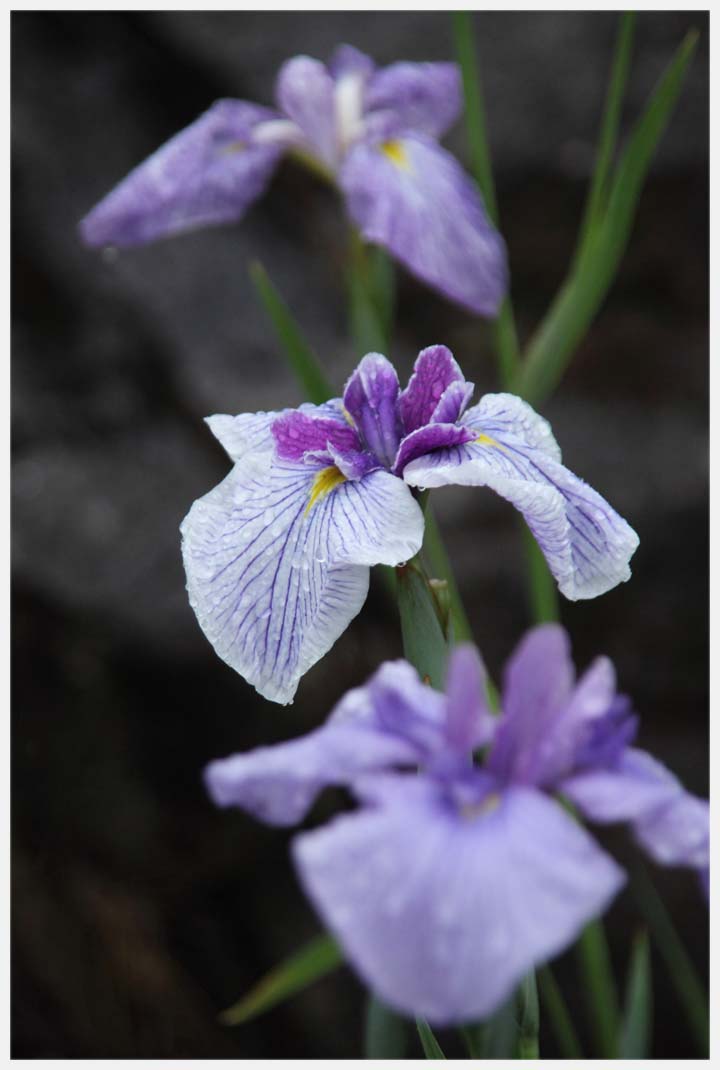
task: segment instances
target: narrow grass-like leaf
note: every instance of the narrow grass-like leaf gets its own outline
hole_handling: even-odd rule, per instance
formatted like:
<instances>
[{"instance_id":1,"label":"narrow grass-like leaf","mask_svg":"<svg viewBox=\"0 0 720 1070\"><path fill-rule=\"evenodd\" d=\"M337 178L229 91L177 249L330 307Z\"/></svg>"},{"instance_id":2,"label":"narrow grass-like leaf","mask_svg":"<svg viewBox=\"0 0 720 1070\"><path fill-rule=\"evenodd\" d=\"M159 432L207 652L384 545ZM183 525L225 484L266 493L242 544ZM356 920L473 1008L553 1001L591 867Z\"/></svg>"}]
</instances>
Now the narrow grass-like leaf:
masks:
<instances>
[{"instance_id":1,"label":"narrow grass-like leaf","mask_svg":"<svg viewBox=\"0 0 720 1070\"><path fill-rule=\"evenodd\" d=\"M625 88L630 64L635 21L635 12L622 12L620 22L611 77L607 94L596 159L577 249L582 249L588 233L594 229L604 210L607 198L607 183L614 156Z\"/></svg>"},{"instance_id":2,"label":"narrow grass-like leaf","mask_svg":"<svg viewBox=\"0 0 720 1070\"><path fill-rule=\"evenodd\" d=\"M604 1058L614 1059L617 1054L617 1042L620 1020L617 994L613 977L608 945L602 925L598 920L592 922L584 929L577 946L579 953L583 976L583 984L586 1000L588 1015L594 1031L599 1055Z\"/></svg>"},{"instance_id":3,"label":"narrow grass-like leaf","mask_svg":"<svg viewBox=\"0 0 720 1070\"><path fill-rule=\"evenodd\" d=\"M427 678L431 685L440 691L443 687L447 654L447 644L438 619L434 600L425 578L416 559L397 569L397 593L401 624L404 655L415 668L423 679Z\"/></svg>"},{"instance_id":4,"label":"narrow grass-like leaf","mask_svg":"<svg viewBox=\"0 0 720 1070\"><path fill-rule=\"evenodd\" d=\"M368 249L368 270L370 281L371 291L384 334L386 347L390 349L391 340L395 309L396 287L396 273L394 264L388 253L380 247L374 246Z\"/></svg>"},{"instance_id":5,"label":"narrow grass-like leaf","mask_svg":"<svg viewBox=\"0 0 720 1070\"><path fill-rule=\"evenodd\" d=\"M218 1016L224 1025L239 1025L247 1022L300 992L311 984L330 973L342 963L342 952L331 936L323 935L314 939L285 961L274 968L239 1001Z\"/></svg>"},{"instance_id":6,"label":"narrow grass-like leaf","mask_svg":"<svg viewBox=\"0 0 720 1070\"><path fill-rule=\"evenodd\" d=\"M281 343L287 360L301 384L308 399L319 405L333 396L333 389L321 367L317 357L305 340L288 307L274 286L261 263L254 261L250 267L250 276L260 300L263 305Z\"/></svg>"},{"instance_id":7,"label":"narrow grass-like leaf","mask_svg":"<svg viewBox=\"0 0 720 1070\"><path fill-rule=\"evenodd\" d=\"M605 213L589 233L574 266L529 345L520 371L513 385L516 391L534 405L545 399L557 385L574 351L598 310L613 280L631 229L635 209L656 146L668 122L698 38L697 31L690 31L650 99L644 113L637 123L615 172Z\"/></svg>"},{"instance_id":8,"label":"narrow grass-like leaf","mask_svg":"<svg viewBox=\"0 0 720 1070\"><path fill-rule=\"evenodd\" d=\"M376 251L365 245L358 231L352 226L349 233L348 263L347 267L350 316L350 328L357 360L369 352L379 352L388 356L390 325L393 306L392 298L376 289L384 285L382 262L376 255Z\"/></svg>"},{"instance_id":9,"label":"narrow grass-like leaf","mask_svg":"<svg viewBox=\"0 0 720 1070\"><path fill-rule=\"evenodd\" d=\"M708 995L678 934L661 898L650 879L644 866L637 862L633 865L631 888L648 925L655 946L664 962L680 1003L683 1007L700 1053L706 1058L709 1048L709 1024Z\"/></svg>"},{"instance_id":10,"label":"narrow grass-like leaf","mask_svg":"<svg viewBox=\"0 0 720 1070\"><path fill-rule=\"evenodd\" d=\"M426 1059L445 1059L446 1057L427 1022L421 1018L416 1018L416 1024L417 1030Z\"/></svg>"},{"instance_id":11,"label":"narrow grass-like leaf","mask_svg":"<svg viewBox=\"0 0 720 1070\"><path fill-rule=\"evenodd\" d=\"M364 1054L366 1059L401 1059L405 1056L407 1041L407 1023L405 1019L396 1014L381 1002L373 995L369 995L367 1004L364 1037Z\"/></svg>"},{"instance_id":12,"label":"narrow grass-like leaf","mask_svg":"<svg viewBox=\"0 0 720 1070\"><path fill-rule=\"evenodd\" d=\"M537 987L535 974L532 970L522 981L516 996L517 1005L518 1023L517 1054L520 1059L539 1059L539 1008Z\"/></svg>"},{"instance_id":13,"label":"narrow grass-like leaf","mask_svg":"<svg viewBox=\"0 0 720 1070\"><path fill-rule=\"evenodd\" d=\"M511 1059L516 1057L518 1046L518 1021L516 995L514 993L499 1010L481 1026L481 1050L483 1059Z\"/></svg>"},{"instance_id":14,"label":"narrow grass-like leaf","mask_svg":"<svg viewBox=\"0 0 720 1070\"><path fill-rule=\"evenodd\" d=\"M499 216L492 170L479 68L474 41L473 16L471 11L461 11L453 13L453 27L456 52L462 76L465 108L465 125L472 172L481 191L489 217L498 226ZM510 298L506 298L493 325L493 337L502 384L507 387L517 373L519 359L518 342Z\"/></svg>"},{"instance_id":15,"label":"narrow grass-like leaf","mask_svg":"<svg viewBox=\"0 0 720 1070\"><path fill-rule=\"evenodd\" d=\"M652 1020L652 983L650 954L647 934L643 932L638 934L634 942L629 971L622 1024L618 1048L618 1057L622 1059L648 1059Z\"/></svg>"},{"instance_id":16,"label":"narrow grass-like leaf","mask_svg":"<svg viewBox=\"0 0 720 1070\"><path fill-rule=\"evenodd\" d=\"M582 1059L583 1055L581 1046L571 1017L561 991L549 967L544 965L537 973L537 979L541 1004L548 1017L563 1059Z\"/></svg>"}]
</instances>

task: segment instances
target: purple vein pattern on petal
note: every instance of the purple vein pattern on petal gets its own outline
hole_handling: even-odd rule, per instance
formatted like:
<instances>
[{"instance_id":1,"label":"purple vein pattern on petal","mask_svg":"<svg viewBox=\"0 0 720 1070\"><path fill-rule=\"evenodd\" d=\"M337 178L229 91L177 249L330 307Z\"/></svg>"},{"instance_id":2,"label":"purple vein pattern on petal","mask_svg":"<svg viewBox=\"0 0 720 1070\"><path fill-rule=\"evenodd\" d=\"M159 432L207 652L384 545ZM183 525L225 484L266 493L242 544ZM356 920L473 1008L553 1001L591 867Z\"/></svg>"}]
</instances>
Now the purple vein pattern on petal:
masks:
<instances>
[{"instance_id":1,"label":"purple vein pattern on petal","mask_svg":"<svg viewBox=\"0 0 720 1070\"><path fill-rule=\"evenodd\" d=\"M389 467L395 458L401 435L401 429L397 409L399 386L397 374L392 364L382 354L370 353L363 357L355 372L349 378L344 391L343 402L367 446L383 464Z\"/></svg>"},{"instance_id":2,"label":"purple vein pattern on petal","mask_svg":"<svg viewBox=\"0 0 720 1070\"><path fill-rule=\"evenodd\" d=\"M284 704L291 701L301 675L329 649L364 604L369 580L368 567L330 563L330 494L307 511L316 470L283 462L272 464L270 454L252 454L245 457L215 489L194 504L181 526L183 555L191 603L201 627L218 654L265 697Z\"/></svg>"},{"instance_id":3,"label":"purple vein pattern on petal","mask_svg":"<svg viewBox=\"0 0 720 1070\"><path fill-rule=\"evenodd\" d=\"M330 446L342 453L348 451L358 451L361 445L356 430L341 418L332 418L315 416L296 410L291 410L276 419L272 425L272 435L275 441L277 454L283 460L300 461L306 452L323 450Z\"/></svg>"},{"instance_id":4,"label":"purple vein pattern on petal","mask_svg":"<svg viewBox=\"0 0 720 1070\"><path fill-rule=\"evenodd\" d=\"M499 419L482 421L483 406L482 402L466 412L461 421L462 426L472 428L478 437L469 444L435 452L411 462L404 470L403 477L410 485L432 488L450 484L488 486L515 506L523 515L542 551L562 593L571 600L597 597L630 577L629 561L639 542L636 533L597 492L552 457L556 445L551 435L544 433L540 421L529 421L524 431L519 421L508 421L513 430L506 432Z\"/></svg>"},{"instance_id":5,"label":"purple vein pattern on petal","mask_svg":"<svg viewBox=\"0 0 720 1070\"><path fill-rule=\"evenodd\" d=\"M476 186L452 156L429 138L416 135L379 144L357 143L349 152L340 170L340 184L347 197L349 213L366 241L381 245L423 281L449 298L477 313L495 317L507 288L507 271L505 247L502 239L489 222Z\"/></svg>"},{"instance_id":6,"label":"purple vein pattern on petal","mask_svg":"<svg viewBox=\"0 0 720 1070\"><path fill-rule=\"evenodd\" d=\"M556 803L531 790L513 788L503 794L495 808L473 819L461 817L438 785L425 778L408 778L374 807L337 819L325 828L298 836L292 848L301 881L324 922L340 940L353 966L386 1003L403 1012L425 1017L436 1026L482 1018L498 1007L529 968L566 948L586 922L605 908L623 882L622 871Z\"/></svg>"},{"instance_id":7,"label":"purple vein pattern on petal","mask_svg":"<svg viewBox=\"0 0 720 1070\"><path fill-rule=\"evenodd\" d=\"M319 405L304 403L297 410L289 409L273 412L244 413L235 416L223 414L214 415L205 419L208 426L233 461L238 461L247 453L272 451L275 446L275 440L272 434L272 426L275 421L292 413L299 413L304 418L315 418L323 420L333 420L341 424L345 423L342 413L342 405L338 398Z\"/></svg>"},{"instance_id":8,"label":"purple vein pattern on petal","mask_svg":"<svg viewBox=\"0 0 720 1070\"><path fill-rule=\"evenodd\" d=\"M455 383L464 384L465 380L462 372L449 349L443 345L433 345L422 350L416 359L411 377L406 388L399 395L399 406L405 434L409 433L428 424L448 387ZM454 418L449 420L440 422L454 422Z\"/></svg>"},{"instance_id":9,"label":"purple vein pattern on petal","mask_svg":"<svg viewBox=\"0 0 720 1070\"><path fill-rule=\"evenodd\" d=\"M264 121L276 118L276 113L251 103L227 99L218 101L192 124L176 135L137 167L84 218L80 225L83 240L90 246L114 245L120 247L139 245L201 226L238 220L253 201L262 194L284 149L282 144L267 145L253 144L253 129Z\"/></svg>"},{"instance_id":10,"label":"purple vein pattern on petal","mask_svg":"<svg viewBox=\"0 0 720 1070\"><path fill-rule=\"evenodd\" d=\"M430 419L430 423L453 423L459 420L468 405L474 391L474 383L455 381L450 384L443 393L434 410Z\"/></svg>"},{"instance_id":11,"label":"purple vein pattern on petal","mask_svg":"<svg viewBox=\"0 0 720 1070\"><path fill-rule=\"evenodd\" d=\"M323 477L321 468L279 460L270 453L246 453L220 485L193 505L182 526L184 560L191 603L202 628L218 654L269 699L285 703L291 700L301 675L329 649L364 603L368 584L368 565L380 563L395 565L412 557L422 545L423 514L406 484L382 470L374 471L358 482L335 482L318 492L316 480Z\"/></svg>"},{"instance_id":12,"label":"purple vein pattern on petal","mask_svg":"<svg viewBox=\"0 0 720 1070\"><path fill-rule=\"evenodd\" d=\"M307 56L298 56L285 62L279 70L276 86L276 97L279 108L296 123L303 132L309 144L326 164L332 168L336 164L338 151L335 104L335 82L323 63Z\"/></svg>"},{"instance_id":13,"label":"purple vein pattern on petal","mask_svg":"<svg viewBox=\"0 0 720 1070\"><path fill-rule=\"evenodd\" d=\"M366 88L365 105L367 111L387 111L391 113L397 134L409 130L418 131L439 139L456 120L462 110L462 92L459 68L453 63L431 62L416 63L398 62L379 70L371 77Z\"/></svg>"}]
</instances>

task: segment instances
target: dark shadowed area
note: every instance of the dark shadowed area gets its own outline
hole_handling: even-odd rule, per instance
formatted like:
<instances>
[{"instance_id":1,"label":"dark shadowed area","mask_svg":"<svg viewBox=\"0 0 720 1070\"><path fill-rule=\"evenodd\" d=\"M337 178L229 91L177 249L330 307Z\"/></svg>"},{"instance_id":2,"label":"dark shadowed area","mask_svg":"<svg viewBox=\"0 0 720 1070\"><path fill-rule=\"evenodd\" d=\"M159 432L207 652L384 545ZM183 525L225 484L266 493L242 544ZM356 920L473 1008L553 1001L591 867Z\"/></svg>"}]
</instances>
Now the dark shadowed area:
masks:
<instances>
[{"instance_id":1,"label":"dark shadowed area","mask_svg":"<svg viewBox=\"0 0 720 1070\"><path fill-rule=\"evenodd\" d=\"M244 1028L226 1029L216 1014L319 928L297 885L287 854L288 835L214 808L204 794L200 772L208 759L300 733L319 723L342 693L401 650L397 612L380 584L332 652L303 679L294 705L280 708L264 701L212 653L187 603L177 528L192 502L225 476L228 461L203 424L206 414L283 407L302 400L248 280L248 262L259 257L290 304L339 389L358 357L348 340L342 273L347 235L339 201L309 174L287 162L244 222L109 257L80 247L76 222L129 168L224 95L271 103L275 70L285 58L301 51L325 59L337 43L347 40L380 61L453 58L450 19L443 14L15 13L13 20L13 916L14 1054L18 1057L358 1057L365 993L346 968ZM562 604L579 665L606 652L642 716L641 740L699 794L708 791L708 621L707 406L708 45L705 13L641 13L624 121L631 122L689 26L701 29L700 46L644 195L620 276L553 400L545 406L568 465L606 496L641 534L631 582L592 603ZM530 336L560 283L573 251L611 57L617 17L609 13L516 13L475 16L504 235L510 250L513 298L523 341ZM433 495L482 652L494 675L529 622L518 524L513 509L487 491L453 488ZM404 379L418 350L435 341L448 343L479 393L498 388L488 328L399 271L398 318L392 357ZM707 911L692 874L651 870L699 971L707 969ZM696 1055L661 957L653 951L656 1021L652 1055L669 1058ZM607 918L616 975L623 983L634 931L642 924L630 889L619 897ZM556 966L581 1034L588 1038L576 960L568 954ZM635 856L623 831L603 837L626 863ZM468 163L462 123L446 142ZM542 1054L558 1054L551 1033L543 1025ZM331 810L322 802L311 821Z\"/></svg>"}]
</instances>

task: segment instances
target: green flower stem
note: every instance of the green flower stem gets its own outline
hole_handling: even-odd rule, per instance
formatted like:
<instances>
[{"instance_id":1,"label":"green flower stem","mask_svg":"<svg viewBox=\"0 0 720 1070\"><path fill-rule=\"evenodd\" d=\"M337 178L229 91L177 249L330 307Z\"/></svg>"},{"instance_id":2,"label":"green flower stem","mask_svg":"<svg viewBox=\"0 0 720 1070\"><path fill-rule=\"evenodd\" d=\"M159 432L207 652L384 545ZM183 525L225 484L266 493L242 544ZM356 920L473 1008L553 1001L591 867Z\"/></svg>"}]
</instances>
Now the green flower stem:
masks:
<instances>
[{"instance_id":1,"label":"green flower stem","mask_svg":"<svg viewBox=\"0 0 720 1070\"><path fill-rule=\"evenodd\" d=\"M519 988L517 999L518 1005L518 1027L517 1050L519 1059L539 1059L539 1009L537 985L534 971L532 969L523 980Z\"/></svg>"}]
</instances>

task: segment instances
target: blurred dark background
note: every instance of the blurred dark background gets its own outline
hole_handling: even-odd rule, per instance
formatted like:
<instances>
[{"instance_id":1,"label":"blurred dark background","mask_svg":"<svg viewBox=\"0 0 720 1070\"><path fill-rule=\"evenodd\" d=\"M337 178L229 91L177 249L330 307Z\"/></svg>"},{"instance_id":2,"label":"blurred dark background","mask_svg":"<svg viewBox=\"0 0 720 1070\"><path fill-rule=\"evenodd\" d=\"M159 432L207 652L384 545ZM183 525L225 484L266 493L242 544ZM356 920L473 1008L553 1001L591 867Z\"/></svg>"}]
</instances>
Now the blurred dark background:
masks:
<instances>
[{"instance_id":1,"label":"blurred dark background","mask_svg":"<svg viewBox=\"0 0 720 1070\"><path fill-rule=\"evenodd\" d=\"M131 167L222 95L271 102L275 70L284 58L303 51L326 59L336 43L347 40L380 61L453 58L449 17L422 13L36 13L13 15L13 712L14 1054L18 1057L350 1057L360 1055L364 993L346 969L241 1030L220 1027L215 1015L318 929L287 862L287 835L209 805L199 775L207 759L300 733L321 721L345 688L361 682L383 658L401 654L397 617L381 586L330 654L304 678L292 707L270 706L213 654L187 605L177 527L191 503L221 479L229 464L201 421L206 414L282 407L302 400L247 280L248 261L259 256L294 310L339 388L356 360L347 336L342 284L343 220L334 196L303 170L283 164L269 192L238 226L204 231L109 259L79 246L75 223ZM692 790L707 793L707 577L708 49L706 13L640 13L625 115L626 130L689 26L701 29L700 47L647 185L619 278L554 399L545 407L569 465L606 495L642 536L632 581L595 602L562 605L580 666L600 651L611 655L643 718L640 742L670 764ZM513 296L522 339L529 337L564 275L576 236L618 21L613 13L478 13L476 22L503 227L510 251ZM518 529L512 509L488 492L450 489L434 497L480 645L495 674L528 623ZM392 355L403 378L421 346L448 343L481 392L497 388L488 328L399 272L398 326ZM706 910L692 874L652 871L699 970L707 970ZM661 959L654 952L656 1011L654 1056L696 1055ZM627 891L607 915L614 965L622 980L639 915ZM581 987L571 954L556 969L584 1037ZM603 837L626 862L634 856L624 832ZM461 123L446 143L467 161ZM556 1054L552 1036L543 1028L543 1054Z\"/></svg>"}]
</instances>

